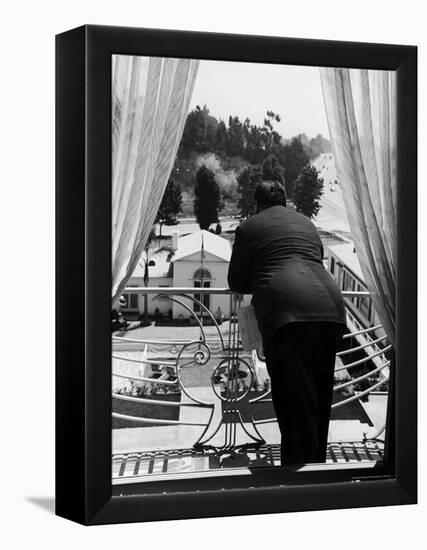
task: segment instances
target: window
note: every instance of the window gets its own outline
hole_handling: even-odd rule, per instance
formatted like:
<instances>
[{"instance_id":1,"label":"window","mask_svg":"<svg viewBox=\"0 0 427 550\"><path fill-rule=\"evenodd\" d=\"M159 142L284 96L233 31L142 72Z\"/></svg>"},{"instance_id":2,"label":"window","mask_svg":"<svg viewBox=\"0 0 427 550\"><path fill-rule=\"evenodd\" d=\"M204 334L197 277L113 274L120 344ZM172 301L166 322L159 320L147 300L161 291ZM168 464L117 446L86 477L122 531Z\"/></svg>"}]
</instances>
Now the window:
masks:
<instances>
[{"instance_id":1,"label":"window","mask_svg":"<svg viewBox=\"0 0 427 550\"><path fill-rule=\"evenodd\" d=\"M362 297L360 300L359 306L359 310L361 313L366 319L370 320L372 309L371 297Z\"/></svg>"},{"instance_id":2,"label":"window","mask_svg":"<svg viewBox=\"0 0 427 550\"><path fill-rule=\"evenodd\" d=\"M138 294L130 294L130 309L138 309Z\"/></svg>"},{"instance_id":3,"label":"window","mask_svg":"<svg viewBox=\"0 0 427 550\"><path fill-rule=\"evenodd\" d=\"M137 310L138 308L138 294L134 293L130 293L132 294L124 294L123 296L124 300L124 304L122 305L122 309L125 310Z\"/></svg>"},{"instance_id":4,"label":"window","mask_svg":"<svg viewBox=\"0 0 427 550\"><path fill-rule=\"evenodd\" d=\"M346 291L353 290L353 285L354 281L352 276L345 268L343 271L342 288L342 290Z\"/></svg>"},{"instance_id":5,"label":"window","mask_svg":"<svg viewBox=\"0 0 427 550\"><path fill-rule=\"evenodd\" d=\"M212 278L210 273L207 269L201 268L194 273L193 280L193 286L196 288L211 288L211 280ZM208 309L210 309L210 294L195 294L194 298L200 302ZM194 309L195 313L203 313L203 308L199 304L195 302L194 305Z\"/></svg>"},{"instance_id":6,"label":"window","mask_svg":"<svg viewBox=\"0 0 427 550\"><path fill-rule=\"evenodd\" d=\"M212 279L211 274L208 270L204 268L197 269L193 276L193 280L210 280Z\"/></svg>"},{"instance_id":7,"label":"window","mask_svg":"<svg viewBox=\"0 0 427 550\"><path fill-rule=\"evenodd\" d=\"M210 295L206 293L202 294L196 294L194 295L195 299L202 303L207 309L210 309ZM194 287L199 288L201 287L206 288L210 288L211 284L210 281L203 281L203 283L200 281L194 281ZM194 303L194 311L197 313L201 313L204 311L198 303Z\"/></svg>"}]
</instances>

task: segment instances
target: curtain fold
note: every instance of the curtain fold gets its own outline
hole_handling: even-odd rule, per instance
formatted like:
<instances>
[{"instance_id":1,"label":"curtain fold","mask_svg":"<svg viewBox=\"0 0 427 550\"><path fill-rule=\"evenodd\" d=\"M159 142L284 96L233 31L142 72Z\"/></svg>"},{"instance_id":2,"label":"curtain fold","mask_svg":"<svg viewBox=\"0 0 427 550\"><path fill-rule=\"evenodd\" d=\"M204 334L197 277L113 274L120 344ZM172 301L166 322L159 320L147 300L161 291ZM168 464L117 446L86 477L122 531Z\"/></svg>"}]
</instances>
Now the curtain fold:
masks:
<instances>
[{"instance_id":1,"label":"curtain fold","mask_svg":"<svg viewBox=\"0 0 427 550\"><path fill-rule=\"evenodd\" d=\"M396 82L395 72L336 68L321 68L320 73L325 107L339 181L342 191L348 219L362 271L376 310L391 342L395 343L396 239Z\"/></svg>"},{"instance_id":2,"label":"curtain fold","mask_svg":"<svg viewBox=\"0 0 427 550\"><path fill-rule=\"evenodd\" d=\"M117 302L136 266L154 222L175 158L182 134L199 65L198 60L162 58L117 55L113 56L112 69L112 297L113 307Z\"/></svg>"}]
</instances>

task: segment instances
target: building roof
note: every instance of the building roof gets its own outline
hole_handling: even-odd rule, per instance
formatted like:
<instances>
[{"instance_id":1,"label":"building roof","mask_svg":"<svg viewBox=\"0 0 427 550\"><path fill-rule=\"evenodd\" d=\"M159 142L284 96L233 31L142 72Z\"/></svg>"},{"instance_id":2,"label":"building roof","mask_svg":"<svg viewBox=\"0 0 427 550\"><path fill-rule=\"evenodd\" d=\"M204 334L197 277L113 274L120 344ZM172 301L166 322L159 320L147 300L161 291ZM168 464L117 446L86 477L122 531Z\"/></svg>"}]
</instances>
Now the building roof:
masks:
<instances>
[{"instance_id":1,"label":"building roof","mask_svg":"<svg viewBox=\"0 0 427 550\"><path fill-rule=\"evenodd\" d=\"M167 261L168 251L163 251L149 257L149 261L155 262L155 265L149 265L149 277L154 278L171 277L171 263ZM131 277L139 277L143 278L145 269L144 265L144 261L139 261Z\"/></svg>"},{"instance_id":2,"label":"building roof","mask_svg":"<svg viewBox=\"0 0 427 550\"><path fill-rule=\"evenodd\" d=\"M196 253L200 253L202 246L202 240L205 252L209 253L229 263L231 256L231 246L229 240L205 230L201 230L179 238L178 241L178 248L171 261L174 262Z\"/></svg>"},{"instance_id":3,"label":"building roof","mask_svg":"<svg viewBox=\"0 0 427 550\"><path fill-rule=\"evenodd\" d=\"M354 243L347 243L334 245L329 246L329 250L337 257L342 264L346 266L362 281L364 281L364 277L361 268L359 260L354 248Z\"/></svg>"}]
</instances>

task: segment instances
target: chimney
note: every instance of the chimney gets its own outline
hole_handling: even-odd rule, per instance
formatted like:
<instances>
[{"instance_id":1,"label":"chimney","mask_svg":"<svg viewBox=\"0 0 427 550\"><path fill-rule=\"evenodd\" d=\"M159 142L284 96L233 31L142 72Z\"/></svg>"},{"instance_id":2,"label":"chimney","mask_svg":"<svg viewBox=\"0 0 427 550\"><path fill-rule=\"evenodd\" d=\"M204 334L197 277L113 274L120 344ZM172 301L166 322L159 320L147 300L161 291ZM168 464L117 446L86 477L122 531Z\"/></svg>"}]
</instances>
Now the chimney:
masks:
<instances>
[{"instance_id":1,"label":"chimney","mask_svg":"<svg viewBox=\"0 0 427 550\"><path fill-rule=\"evenodd\" d=\"M175 252L178 248L179 234L179 230L173 230L172 235L172 248Z\"/></svg>"}]
</instances>

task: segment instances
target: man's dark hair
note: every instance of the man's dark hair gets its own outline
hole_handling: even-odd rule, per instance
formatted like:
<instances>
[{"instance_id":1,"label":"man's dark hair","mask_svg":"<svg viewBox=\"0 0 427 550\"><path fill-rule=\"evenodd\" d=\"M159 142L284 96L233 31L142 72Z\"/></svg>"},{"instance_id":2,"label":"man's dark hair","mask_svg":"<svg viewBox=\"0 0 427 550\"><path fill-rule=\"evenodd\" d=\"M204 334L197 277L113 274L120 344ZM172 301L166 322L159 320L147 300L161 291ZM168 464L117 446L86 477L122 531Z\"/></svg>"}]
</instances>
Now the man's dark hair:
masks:
<instances>
[{"instance_id":1,"label":"man's dark hair","mask_svg":"<svg viewBox=\"0 0 427 550\"><path fill-rule=\"evenodd\" d=\"M259 183L255 189L254 198L257 202L259 206L267 207L279 205L286 206L286 192L284 186L279 182L275 180L267 180Z\"/></svg>"}]
</instances>

